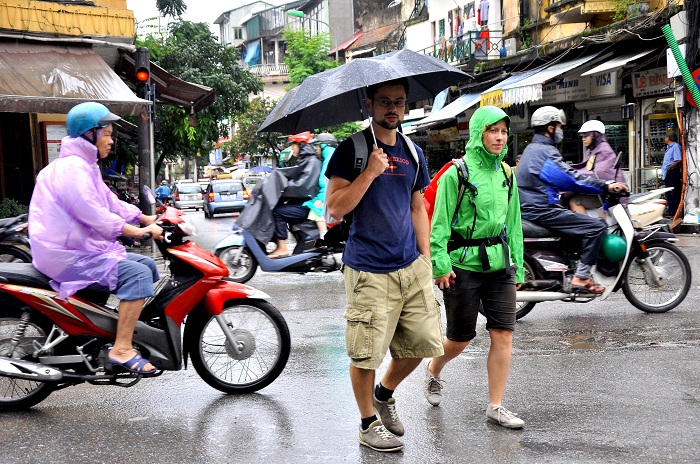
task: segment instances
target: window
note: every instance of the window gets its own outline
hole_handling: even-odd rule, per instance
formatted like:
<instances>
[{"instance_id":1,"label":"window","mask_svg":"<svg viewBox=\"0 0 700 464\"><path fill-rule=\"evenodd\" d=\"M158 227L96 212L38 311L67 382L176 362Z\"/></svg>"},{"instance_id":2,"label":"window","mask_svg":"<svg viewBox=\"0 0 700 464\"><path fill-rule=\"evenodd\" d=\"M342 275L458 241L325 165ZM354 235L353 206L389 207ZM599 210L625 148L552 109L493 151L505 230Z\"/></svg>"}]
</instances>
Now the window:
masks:
<instances>
[{"instance_id":1,"label":"window","mask_svg":"<svg viewBox=\"0 0 700 464\"><path fill-rule=\"evenodd\" d=\"M243 39L243 28L236 27L238 28L234 28L234 39L241 40Z\"/></svg>"}]
</instances>

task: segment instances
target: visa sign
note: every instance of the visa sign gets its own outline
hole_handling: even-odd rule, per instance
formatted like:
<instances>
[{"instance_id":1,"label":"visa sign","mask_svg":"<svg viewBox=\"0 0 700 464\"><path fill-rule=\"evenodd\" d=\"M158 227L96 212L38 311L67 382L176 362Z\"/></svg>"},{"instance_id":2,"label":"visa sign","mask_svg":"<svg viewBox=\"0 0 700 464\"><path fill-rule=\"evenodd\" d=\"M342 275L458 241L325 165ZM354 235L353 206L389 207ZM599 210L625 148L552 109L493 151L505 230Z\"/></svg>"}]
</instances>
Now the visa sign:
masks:
<instances>
[{"instance_id":1,"label":"visa sign","mask_svg":"<svg viewBox=\"0 0 700 464\"><path fill-rule=\"evenodd\" d=\"M611 71L604 71L591 76L590 77L590 97L613 96L618 95L618 78L616 69Z\"/></svg>"}]
</instances>

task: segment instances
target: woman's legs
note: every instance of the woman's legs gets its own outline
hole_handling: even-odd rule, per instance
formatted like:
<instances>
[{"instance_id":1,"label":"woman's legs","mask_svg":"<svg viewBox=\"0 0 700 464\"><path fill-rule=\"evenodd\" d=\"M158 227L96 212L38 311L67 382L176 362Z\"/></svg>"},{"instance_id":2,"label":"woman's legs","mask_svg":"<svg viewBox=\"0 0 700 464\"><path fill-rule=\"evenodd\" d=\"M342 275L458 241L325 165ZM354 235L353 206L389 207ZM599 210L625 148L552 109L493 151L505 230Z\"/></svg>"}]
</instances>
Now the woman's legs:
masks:
<instances>
[{"instance_id":1,"label":"woman's legs","mask_svg":"<svg viewBox=\"0 0 700 464\"><path fill-rule=\"evenodd\" d=\"M492 328L489 331L491 343L487 360L487 366L489 393L489 400L490 406L496 406L501 405L502 400L505 390L511 360L512 346L512 331Z\"/></svg>"}]
</instances>

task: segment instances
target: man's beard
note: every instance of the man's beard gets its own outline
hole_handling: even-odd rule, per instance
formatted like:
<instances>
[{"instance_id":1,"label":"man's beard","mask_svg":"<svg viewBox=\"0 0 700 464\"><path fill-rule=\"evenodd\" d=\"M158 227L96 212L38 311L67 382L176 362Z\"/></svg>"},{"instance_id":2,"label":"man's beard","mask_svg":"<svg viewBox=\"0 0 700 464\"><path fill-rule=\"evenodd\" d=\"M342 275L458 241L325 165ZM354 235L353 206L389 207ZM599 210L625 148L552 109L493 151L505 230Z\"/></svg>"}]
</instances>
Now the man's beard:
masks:
<instances>
[{"instance_id":1,"label":"man's beard","mask_svg":"<svg viewBox=\"0 0 700 464\"><path fill-rule=\"evenodd\" d=\"M376 123L380 126L386 129L393 130L393 129L397 129L401 122L399 119L396 124L392 124L387 122L384 118L380 120L375 120Z\"/></svg>"}]
</instances>

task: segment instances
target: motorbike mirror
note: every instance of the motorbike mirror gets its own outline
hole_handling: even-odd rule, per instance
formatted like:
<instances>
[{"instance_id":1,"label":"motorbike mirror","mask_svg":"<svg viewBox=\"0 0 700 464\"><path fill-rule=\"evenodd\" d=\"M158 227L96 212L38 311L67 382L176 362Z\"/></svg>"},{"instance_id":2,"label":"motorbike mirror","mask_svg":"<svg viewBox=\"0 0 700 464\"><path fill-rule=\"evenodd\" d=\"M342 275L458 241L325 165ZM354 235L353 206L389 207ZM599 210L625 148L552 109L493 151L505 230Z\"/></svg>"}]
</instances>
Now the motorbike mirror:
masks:
<instances>
[{"instance_id":1,"label":"motorbike mirror","mask_svg":"<svg viewBox=\"0 0 700 464\"><path fill-rule=\"evenodd\" d=\"M148 185L144 185L142 189L142 193L148 202L149 204L153 205L157 202L155 196L152 191Z\"/></svg>"}]
</instances>

